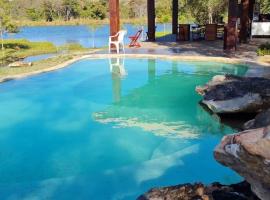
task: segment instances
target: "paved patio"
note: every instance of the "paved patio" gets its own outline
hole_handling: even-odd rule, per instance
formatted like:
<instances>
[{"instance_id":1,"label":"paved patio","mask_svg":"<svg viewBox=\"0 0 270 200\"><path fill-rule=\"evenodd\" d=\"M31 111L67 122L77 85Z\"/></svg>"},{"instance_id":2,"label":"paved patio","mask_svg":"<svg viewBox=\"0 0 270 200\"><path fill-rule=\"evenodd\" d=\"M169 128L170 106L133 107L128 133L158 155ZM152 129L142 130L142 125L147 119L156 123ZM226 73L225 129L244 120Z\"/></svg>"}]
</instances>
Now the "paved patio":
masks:
<instances>
[{"instance_id":1,"label":"paved patio","mask_svg":"<svg viewBox=\"0 0 270 200\"><path fill-rule=\"evenodd\" d=\"M126 54L149 54L168 55L191 56L205 56L218 57L237 58L242 59L248 62L252 62L257 61L258 57L256 51L259 45L268 41L270 39L255 38L251 40L249 44L239 44L236 52L232 52L230 53L223 50L223 40L209 41L199 41L177 42L170 42L176 40L171 36L167 36L167 38L161 38L154 42L142 42L142 48L126 48ZM107 53L107 49L99 52L102 53Z\"/></svg>"}]
</instances>

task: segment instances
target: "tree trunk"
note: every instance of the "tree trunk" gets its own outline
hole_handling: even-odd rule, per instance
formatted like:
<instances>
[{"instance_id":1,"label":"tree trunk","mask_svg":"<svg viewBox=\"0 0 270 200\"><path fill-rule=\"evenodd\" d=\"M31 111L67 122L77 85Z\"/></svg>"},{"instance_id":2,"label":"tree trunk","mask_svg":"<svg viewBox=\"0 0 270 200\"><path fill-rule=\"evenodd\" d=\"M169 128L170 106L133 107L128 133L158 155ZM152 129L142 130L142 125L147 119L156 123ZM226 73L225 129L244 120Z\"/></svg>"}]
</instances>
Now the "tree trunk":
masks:
<instances>
[{"instance_id":1,"label":"tree trunk","mask_svg":"<svg viewBox=\"0 0 270 200\"><path fill-rule=\"evenodd\" d=\"M208 15L209 19L209 24L212 24L213 22L213 15L211 11L210 10Z\"/></svg>"},{"instance_id":2,"label":"tree trunk","mask_svg":"<svg viewBox=\"0 0 270 200\"><path fill-rule=\"evenodd\" d=\"M4 55L5 57L4 52L4 42L3 35L2 22L1 24L0 31L1 39L1 43L2 57L3 57L2 62L4 61Z\"/></svg>"}]
</instances>

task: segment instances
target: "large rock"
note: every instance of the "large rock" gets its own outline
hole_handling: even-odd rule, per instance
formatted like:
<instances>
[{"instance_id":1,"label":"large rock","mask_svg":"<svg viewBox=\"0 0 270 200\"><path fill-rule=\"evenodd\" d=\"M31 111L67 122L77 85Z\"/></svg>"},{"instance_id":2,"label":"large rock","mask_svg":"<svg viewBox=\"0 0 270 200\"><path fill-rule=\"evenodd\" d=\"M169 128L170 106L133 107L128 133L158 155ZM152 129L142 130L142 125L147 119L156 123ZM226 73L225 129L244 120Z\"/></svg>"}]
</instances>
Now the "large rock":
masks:
<instances>
[{"instance_id":1,"label":"large rock","mask_svg":"<svg viewBox=\"0 0 270 200\"><path fill-rule=\"evenodd\" d=\"M141 196L136 200L259 200L252 192L250 186L247 182L242 182L242 183L230 185L228 186L222 185L218 183L213 183L212 185L206 186L200 183L194 184L186 184L168 187L160 188L153 189Z\"/></svg>"},{"instance_id":2,"label":"large rock","mask_svg":"<svg viewBox=\"0 0 270 200\"><path fill-rule=\"evenodd\" d=\"M204 86L199 86L195 89L199 94L203 96L202 103L208 107L212 111L219 114L242 113L257 113L265 109L270 108L270 79L253 77L240 77L231 75L219 76L214 77L209 83Z\"/></svg>"},{"instance_id":3,"label":"large rock","mask_svg":"<svg viewBox=\"0 0 270 200\"><path fill-rule=\"evenodd\" d=\"M7 66L10 67L18 68L23 67L28 67L34 65L30 62L17 61L12 63L11 63Z\"/></svg>"},{"instance_id":4,"label":"large rock","mask_svg":"<svg viewBox=\"0 0 270 200\"><path fill-rule=\"evenodd\" d=\"M250 183L253 191L260 199L265 200L270 200L270 135L270 127L262 128L249 130L242 132L238 134L225 136L222 141L217 147L214 154L217 161L218 161L224 165L229 167L234 170L247 180L246 181Z\"/></svg>"},{"instance_id":5,"label":"large rock","mask_svg":"<svg viewBox=\"0 0 270 200\"><path fill-rule=\"evenodd\" d=\"M255 118L255 119L249 121L245 123L243 129L247 130L250 129L262 128L263 127L270 126L270 109L266 110L258 114Z\"/></svg>"}]
</instances>

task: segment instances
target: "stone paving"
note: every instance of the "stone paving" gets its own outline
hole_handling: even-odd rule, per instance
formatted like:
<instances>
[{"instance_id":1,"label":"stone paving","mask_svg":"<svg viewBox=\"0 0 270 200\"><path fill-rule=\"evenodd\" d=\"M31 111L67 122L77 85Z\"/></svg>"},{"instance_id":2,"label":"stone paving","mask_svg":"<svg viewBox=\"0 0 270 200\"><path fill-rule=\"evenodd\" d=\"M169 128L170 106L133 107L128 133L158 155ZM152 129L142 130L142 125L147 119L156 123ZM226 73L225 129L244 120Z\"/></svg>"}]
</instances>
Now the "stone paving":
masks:
<instances>
[{"instance_id":1,"label":"stone paving","mask_svg":"<svg viewBox=\"0 0 270 200\"><path fill-rule=\"evenodd\" d=\"M258 57L256 51L259 45L268 41L270 41L270 39L261 39L257 38L252 40L247 44L238 44L237 51L229 53L223 50L223 40L209 41L199 41L177 42L173 42L161 40L157 40L156 42L142 42L142 48L126 48L126 54L149 54L168 55L191 56L204 56L217 57L238 58L247 61L257 61ZM101 53L108 53L107 49L100 52Z\"/></svg>"}]
</instances>

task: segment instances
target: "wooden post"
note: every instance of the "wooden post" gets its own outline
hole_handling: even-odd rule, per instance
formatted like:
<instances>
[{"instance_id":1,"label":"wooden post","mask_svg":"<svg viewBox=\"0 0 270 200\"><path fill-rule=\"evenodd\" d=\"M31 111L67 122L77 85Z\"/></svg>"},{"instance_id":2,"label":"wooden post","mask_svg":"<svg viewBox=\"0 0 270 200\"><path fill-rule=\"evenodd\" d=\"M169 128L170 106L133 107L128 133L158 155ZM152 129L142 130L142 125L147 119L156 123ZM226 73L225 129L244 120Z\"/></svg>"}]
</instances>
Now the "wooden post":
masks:
<instances>
[{"instance_id":1,"label":"wooden post","mask_svg":"<svg viewBox=\"0 0 270 200\"><path fill-rule=\"evenodd\" d=\"M155 24L155 0L147 0L147 6L148 22L148 41L155 41L155 33L156 29Z\"/></svg>"},{"instance_id":2,"label":"wooden post","mask_svg":"<svg viewBox=\"0 0 270 200\"><path fill-rule=\"evenodd\" d=\"M242 10L240 20L241 25L240 34L240 42L242 42L246 43L248 39L249 25L250 24L249 9L250 8L249 5L250 0L241 0L241 4Z\"/></svg>"},{"instance_id":3,"label":"wooden post","mask_svg":"<svg viewBox=\"0 0 270 200\"><path fill-rule=\"evenodd\" d=\"M179 10L178 4L178 0L172 0L172 32L173 34L177 34L178 30L178 8Z\"/></svg>"},{"instance_id":4,"label":"wooden post","mask_svg":"<svg viewBox=\"0 0 270 200\"><path fill-rule=\"evenodd\" d=\"M228 23L226 29L226 37L224 37L224 49L227 50L231 51L232 50L236 50L237 36L237 27L238 9L238 0L229 0L228 18Z\"/></svg>"},{"instance_id":5,"label":"wooden post","mask_svg":"<svg viewBox=\"0 0 270 200\"><path fill-rule=\"evenodd\" d=\"M120 27L120 22L119 5L119 0L109 0L109 7L110 23L110 35L115 35L118 31L119 33Z\"/></svg>"}]
</instances>

